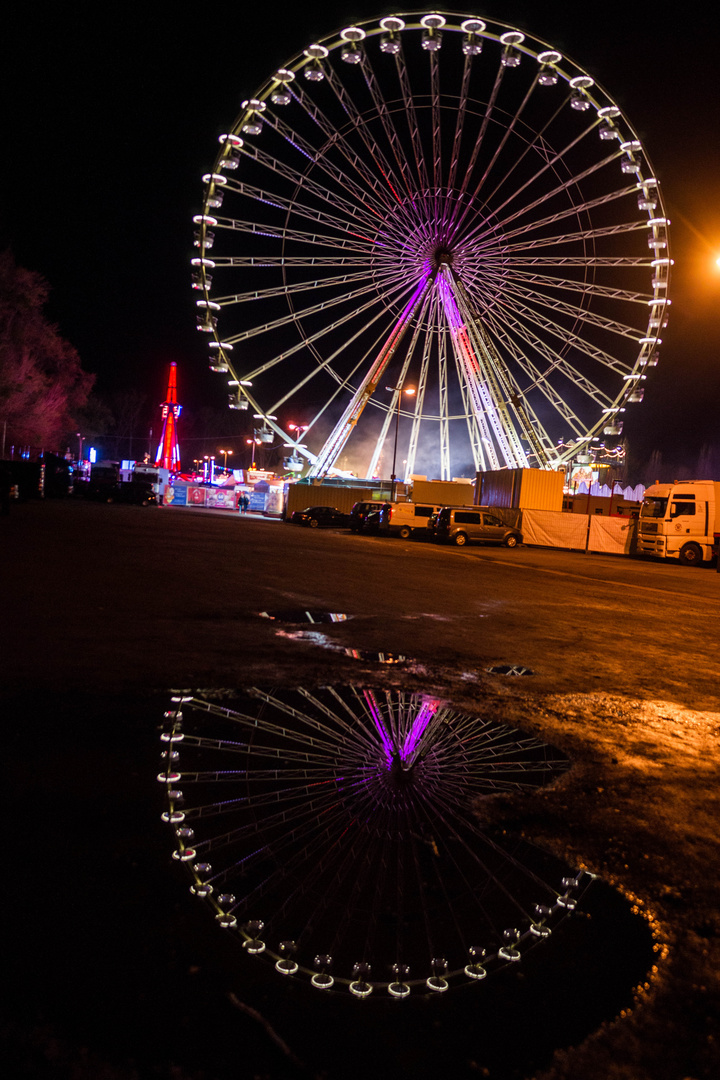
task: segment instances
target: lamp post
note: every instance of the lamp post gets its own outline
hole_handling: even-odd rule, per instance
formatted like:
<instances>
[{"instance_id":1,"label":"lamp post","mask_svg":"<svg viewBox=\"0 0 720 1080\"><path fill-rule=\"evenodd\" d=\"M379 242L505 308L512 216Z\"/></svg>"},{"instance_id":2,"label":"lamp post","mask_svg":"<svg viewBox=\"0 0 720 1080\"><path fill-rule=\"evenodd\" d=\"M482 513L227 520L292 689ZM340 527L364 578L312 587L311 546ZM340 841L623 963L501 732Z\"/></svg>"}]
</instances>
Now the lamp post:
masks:
<instances>
[{"instance_id":1,"label":"lamp post","mask_svg":"<svg viewBox=\"0 0 720 1080\"><path fill-rule=\"evenodd\" d=\"M403 393L409 396L414 395L416 391L414 387L403 389L402 384L398 386L386 386L386 390L396 393L397 397L397 405L392 469L391 480L391 502L395 502L396 486L396 462L398 437L401 398Z\"/></svg>"},{"instance_id":2,"label":"lamp post","mask_svg":"<svg viewBox=\"0 0 720 1080\"><path fill-rule=\"evenodd\" d=\"M227 460L228 456L232 456L233 451L228 449L219 449L218 453L222 454L224 459L223 466L224 471L227 472Z\"/></svg>"}]
</instances>

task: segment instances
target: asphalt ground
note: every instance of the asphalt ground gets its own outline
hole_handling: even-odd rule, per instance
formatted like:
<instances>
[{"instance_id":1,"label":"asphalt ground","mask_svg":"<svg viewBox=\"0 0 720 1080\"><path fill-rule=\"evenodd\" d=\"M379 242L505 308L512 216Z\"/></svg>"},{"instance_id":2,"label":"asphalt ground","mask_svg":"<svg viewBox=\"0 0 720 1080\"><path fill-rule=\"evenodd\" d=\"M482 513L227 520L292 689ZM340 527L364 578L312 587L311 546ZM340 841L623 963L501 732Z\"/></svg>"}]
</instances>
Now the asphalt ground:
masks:
<instances>
[{"instance_id":1,"label":"asphalt ground","mask_svg":"<svg viewBox=\"0 0 720 1080\"><path fill-rule=\"evenodd\" d=\"M698 1079L720 1074L718 797L720 575L713 570L547 549L456 548L296 527L248 515L68 502L18 504L0 523L2 594L2 703L8 751L7 820L12 822L12 910L19 930L6 941L16 1007L10 1014L7 1058L19 1075L349 1076L367 1069L382 1077L408 1068L419 1077L453 1061L453 1075ZM523 1013L514 976L494 994L511 1023L495 1025L505 1054L486 1035L458 1038L475 1021L450 1008L384 1028L376 1015L374 1052L361 1032L348 1030L345 1066L300 999L289 1012L227 956L170 866L151 781L157 769L156 728L170 687L308 686L350 682L431 691L478 715L498 716L564 749L575 766L560 782L529 800L498 799L495 818L571 863L599 873L623 903L607 921L613 898L594 914L598 948L612 974L604 991L594 962L567 930L583 963L543 988ZM345 614L348 620L310 627L274 622L261 614L308 609ZM261 1021L269 1019L305 1062L304 1068L278 1049ZM488 675L495 664L521 664L534 672L523 679ZM227 1003L230 990L258 1010L260 1018ZM408 658L388 667L368 658L374 652ZM588 979L597 989L579 1003ZM512 1037L517 1023L527 1038Z\"/></svg>"}]
</instances>

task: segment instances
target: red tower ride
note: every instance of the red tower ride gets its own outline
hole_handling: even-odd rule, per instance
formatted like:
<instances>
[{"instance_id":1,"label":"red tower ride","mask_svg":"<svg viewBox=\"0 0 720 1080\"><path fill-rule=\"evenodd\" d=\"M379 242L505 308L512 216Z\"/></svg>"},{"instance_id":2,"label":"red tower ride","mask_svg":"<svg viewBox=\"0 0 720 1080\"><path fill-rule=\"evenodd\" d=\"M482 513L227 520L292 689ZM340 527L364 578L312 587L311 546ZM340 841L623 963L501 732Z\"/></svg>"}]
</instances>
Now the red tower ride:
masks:
<instances>
[{"instance_id":1,"label":"red tower ride","mask_svg":"<svg viewBox=\"0 0 720 1080\"><path fill-rule=\"evenodd\" d=\"M177 434L177 422L182 408L177 402L177 383L176 362L171 362L166 400L161 406L163 423L162 434L156 457L155 464L175 472L180 471L180 458Z\"/></svg>"}]
</instances>

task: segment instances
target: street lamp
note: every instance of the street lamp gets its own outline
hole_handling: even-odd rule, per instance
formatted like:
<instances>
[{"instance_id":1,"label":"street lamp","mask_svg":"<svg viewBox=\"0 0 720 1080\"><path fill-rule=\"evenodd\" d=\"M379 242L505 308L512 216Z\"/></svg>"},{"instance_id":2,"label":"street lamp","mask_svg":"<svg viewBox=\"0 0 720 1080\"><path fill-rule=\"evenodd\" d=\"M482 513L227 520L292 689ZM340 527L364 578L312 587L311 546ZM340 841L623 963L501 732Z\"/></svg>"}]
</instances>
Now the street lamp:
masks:
<instances>
[{"instance_id":1,"label":"street lamp","mask_svg":"<svg viewBox=\"0 0 720 1080\"><path fill-rule=\"evenodd\" d=\"M252 448L250 452L250 469L256 469L255 456L255 447L259 444L259 440L255 438L247 438L246 443Z\"/></svg>"},{"instance_id":2,"label":"street lamp","mask_svg":"<svg viewBox=\"0 0 720 1080\"><path fill-rule=\"evenodd\" d=\"M227 471L227 460L228 456L232 456L233 451L228 449L219 449L218 453L222 454L224 458L223 468L226 473Z\"/></svg>"},{"instance_id":3,"label":"street lamp","mask_svg":"<svg viewBox=\"0 0 720 1080\"><path fill-rule=\"evenodd\" d=\"M402 385L392 387L386 385L386 390L396 393L397 397L397 403L393 459L391 481L391 502L395 502L396 486L396 462L398 438L399 423L401 399L403 393L409 396L415 395L416 391L414 387L408 387L403 389Z\"/></svg>"}]
</instances>

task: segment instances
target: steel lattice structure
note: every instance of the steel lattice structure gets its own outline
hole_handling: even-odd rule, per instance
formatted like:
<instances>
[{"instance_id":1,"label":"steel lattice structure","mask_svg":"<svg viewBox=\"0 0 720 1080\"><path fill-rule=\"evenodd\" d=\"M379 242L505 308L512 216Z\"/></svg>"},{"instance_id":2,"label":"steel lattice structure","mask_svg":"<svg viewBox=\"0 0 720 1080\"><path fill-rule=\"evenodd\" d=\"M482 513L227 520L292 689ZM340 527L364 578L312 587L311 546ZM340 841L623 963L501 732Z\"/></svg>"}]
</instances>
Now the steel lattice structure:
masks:
<instances>
[{"instance_id":1,"label":"steel lattice structure","mask_svg":"<svg viewBox=\"0 0 720 1080\"><path fill-rule=\"evenodd\" d=\"M257 90L226 134L205 183L203 212L196 216L195 284L199 326L210 338L211 368L229 375L232 407L253 408L263 430L278 432L315 477L345 470L368 476L389 474L387 447L394 421L402 427L401 453L406 477L419 467L444 479L487 467L557 467L594 440L621 435L625 406L641 401L648 370L655 366L667 316L670 267L668 226L656 177L635 130L615 102L581 68L545 43L504 25L458 15L415 14L383 18L335 32L296 55ZM411 407L403 407L400 391L411 384L417 390ZM289 435L289 422L300 424L303 434Z\"/></svg>"},{"instance_id":2,"label":"steel lattice structure","mask_svg":"<svg viewBox=\"0 0 720 1080\"><path fill-rule=\"evenodd\" d=\"M174 858L190 868L193 893L209 903L220 926L239 939L248 954L270 958L281 975L297 975L319 989L344 989L361 998L378 989L397 997L446 990L450 985L481 979L496 967L519 961L525 949L549 936L557 920L574 909L582 882L592 876L570 871L516 837L509 839L483 828L476 814L483 798L499 792L531 790L552 780L569 766L566 758L539 740L508 727L462 713L435 697L394 691L327 687L311 691L244 690L229 707L201 697L176 698L164 721L161 783L168 793L164 818L175 837Z\"/></svg>"}]
</instances>

